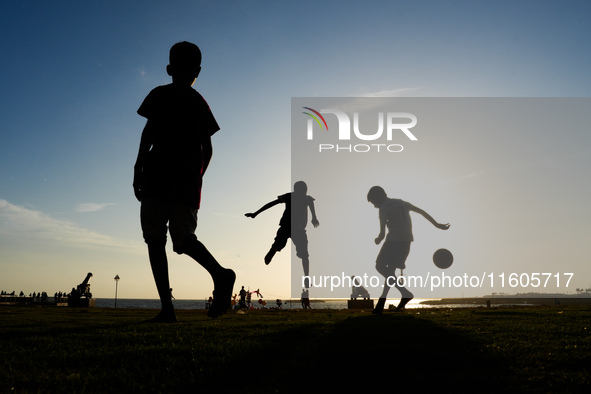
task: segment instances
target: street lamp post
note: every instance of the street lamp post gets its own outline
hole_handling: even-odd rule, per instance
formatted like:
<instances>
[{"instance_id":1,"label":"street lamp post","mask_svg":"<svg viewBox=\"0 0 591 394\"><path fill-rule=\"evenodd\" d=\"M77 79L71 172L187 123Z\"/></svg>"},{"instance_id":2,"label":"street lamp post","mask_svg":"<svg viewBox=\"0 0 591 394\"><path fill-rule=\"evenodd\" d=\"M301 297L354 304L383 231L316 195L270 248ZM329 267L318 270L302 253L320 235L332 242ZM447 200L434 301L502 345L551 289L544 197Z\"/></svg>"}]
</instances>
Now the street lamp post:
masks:
<instances>
[{"instance_id":1,"label":"street lamp post","mask_svg":"<svg viewBox=\"0 0 591 394\"><path fill-rule=\"evenodd\" d=\"M116 275L114 279L116 283L115 301L115 309L117 306L117 294L118 286L118 282L120 279L119 275Z\"/></svg>"}]
</instances>

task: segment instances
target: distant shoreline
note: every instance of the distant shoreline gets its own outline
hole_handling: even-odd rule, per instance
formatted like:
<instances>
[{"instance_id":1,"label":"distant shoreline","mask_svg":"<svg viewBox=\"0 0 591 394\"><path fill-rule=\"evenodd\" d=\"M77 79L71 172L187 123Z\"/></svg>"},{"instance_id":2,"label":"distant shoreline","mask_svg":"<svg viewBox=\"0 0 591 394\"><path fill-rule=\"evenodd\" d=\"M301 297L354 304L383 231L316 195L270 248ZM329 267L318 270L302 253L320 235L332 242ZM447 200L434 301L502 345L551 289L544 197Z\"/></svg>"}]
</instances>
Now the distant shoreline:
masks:
<instances>
[{"instance_id":1,"label":"distant shoreline","mask_svg":"<svg viewBox=\"0 0 591 394\"><path fill-rule=\"evenodd\" d=\"M483 305L591 305L591 297L574 297L566 295L557 295L537 296L538 297L525 296L521 297L512 295L514 296L492 296L464 298L445 298L421 301L421 304L426 305L464 304Z\"/></svg>"},{"instance_id":2,"label":"distant shoreline","mask_svg":"<svg viewBox=\"0 0 591 394\"><path fill-rule=\"evenodd\" d=\"M489 296L460 298L430 298L426 299L418 298L414 300L415 304L424 306L463 305L467 306L512 305L591 305L591 294L570 295L566 294L528 294L506 295L493 294ZM67 306L67 298L54 299L54 297L48 297L44 300L36 300L31 297L25 297L2 295L0 299L0 305L66 306ZM144 304L139 308L159 308L159 299L134 299L118 299L119 306L124 307L128 302ZM346 304L349 298L310 298L310 304L325 304L342 303ZM204 309L206 300L182 300L176 300L181 308L190 304L189 309ZM97 306L115 306L115 299L105 298L97 298ZM301 304L301 298L282 299L283 305L290 306ZM266 299L268 307L273 307L276 303ZM373 296L371 300L377 300Z\"/></svg>"}]
</instances>

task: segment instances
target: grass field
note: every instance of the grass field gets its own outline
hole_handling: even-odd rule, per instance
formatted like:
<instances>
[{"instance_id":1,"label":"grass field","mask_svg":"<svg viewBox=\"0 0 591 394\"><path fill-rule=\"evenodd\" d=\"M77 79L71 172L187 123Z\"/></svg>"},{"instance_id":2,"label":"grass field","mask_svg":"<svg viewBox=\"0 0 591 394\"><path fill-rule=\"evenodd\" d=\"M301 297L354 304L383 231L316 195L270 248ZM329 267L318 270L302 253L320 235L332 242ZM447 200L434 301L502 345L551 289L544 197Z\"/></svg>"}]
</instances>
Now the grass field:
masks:
<instances>
[{"instance_id":1,"label":"grass field","mask_svg":"<svg viewBox=\"0 0 591 394\"><path fill-rule=\"evenodd\" d=\"M462 309L417 309L373 315L367 311L335 310L260 310L239 314L233 312L211 321L202 310L182 310L177 313L179 324L148 324L143 321L156 315L154 310L0 306L0 392L52 392L56 393L133 392L198 392L213 388L220 392L262 393L287 392L309 393L356 392L368 393L404 390L421 393L435 390L456 392L587 393L591 387L591 308L583 306L519 307Z\"/></svg>"}]
</instances>

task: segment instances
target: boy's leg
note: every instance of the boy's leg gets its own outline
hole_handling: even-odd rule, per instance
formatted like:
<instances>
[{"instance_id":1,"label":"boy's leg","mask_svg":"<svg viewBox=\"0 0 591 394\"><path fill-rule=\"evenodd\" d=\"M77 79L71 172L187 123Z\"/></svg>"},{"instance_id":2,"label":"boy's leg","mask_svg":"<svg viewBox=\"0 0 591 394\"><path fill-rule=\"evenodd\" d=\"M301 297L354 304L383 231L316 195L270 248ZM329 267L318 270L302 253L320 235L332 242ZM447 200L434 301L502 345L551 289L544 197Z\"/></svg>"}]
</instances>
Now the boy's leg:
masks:
<instances>
[{"instance_id":1,"label":"boy's leg","mask_svg":"<svg viewBox=\"0 0 591 394\"><path fill-rule=\"evenodd\" d=\"M388 259L385 257L387 245L384 243L376 260L376 269L380 275L384 276L384 281L383 290L372 312L374 314L381 314L383 311L389 290L390 290L390 286L388 286L388 278L392 275L394 271L388 265Z\"/></svg>"},{"instance_id":2,"label":"boy's leg","mask_svg":"<svg viewBox=\"0 0 591 394\"><path fill-rule=\"evenodd\" d=\"M385 280L382 293L379 298L377 303L372 312L374 314L381 314L383 311L389 290L390 290L390 286L388 285L389 281L388 279L390 276L389 274L383 273L379 270L377 271L384 276L384 280Z\"/></svg>"},{"instance_id":3,"label":"boy's leg","mask_svg":"<svg viewBox=\"0 0 591 394\"><path fill-rule=\"evenodd\" d=\"M413 298L413 294L405 288L399 285L395 273L396 267L402 268L405 267L405 262L410 250L410 242L385 242L382 246L376 262L376 270L383 276L385 281L382 294L379 299L377 304L372 313L377 314L382 313L388 293L391 287L397 288L401 294L401 300L397 308L398 310L403 309L408 302Z\"/></svg>"},{"instance_id":4,"label":"boy's leg","mask_svg":"<svg viewBox=\"0 0 591 394\"><path fill-rule=\"evenodd\" d=\"M169 280L168 265L165 247L165 243L160 243L150 242L148 245L148 252L151 266L157 289L161 303L161 312L154 318L148 321L153 322L175 322L177 321L174 310L171 294Z\"/></svg>"},{"instance_id":5,"label":"boy's leg","mask_svg":"<svg viewBox=\"0 0 591 394\"><path fill-rule=\"evenodd\" d=\"M275 237L274 242L264 259L266 265L269 265L276 252L280 251L286 246L287 242L291 235L289 226L280 226L277 232Z\"/></svg>"},{"instance_id":6,"label":"boy's leg","mask_svg":"<svg viewBox=\"0 0 591 394\"><path fill-rule=\"evenodd\" d=\"M410 242L399 242L398 248L395 259L396 263L395 266L401 269L405 269L405 263L410 251ZM414 296L409 290L402 286L399 286L398 280L395 281L395 286L401 294L401 299L399 305L397 306L397 310L401 310L405 308L406 304L414 298Z\"/></svg>"},{"instance_id":7,"label":"boy's leg","mask_svg":"<svg viewBox=\"0 0 591 394\"><path fill-rule=\"evenodd\" d=\"M309 268L309 259L308 257L304 257L303 259L302 257L302 263L305 280L304 283L304 287L308 289L310 287Z\"/></svg>"},{"instance_id":8,"label":"boy's leg","mask_svg":"<svg viewBox=\"0 0 591 394\"><path fill-rule=\"evenodd\" d=\"M266 265L269 265L272 260L272 259L277 251L278 250L275 250L273 245L265 256L264 259Z\"/></svg>"},{"instance_id":9,"label":"boy's leg","mask_svg":"<svg viewBox=\"0 0 591 394\"><path fill-rule=\"evenodd\" d=\"M195 232L197 225L197 210L193 209L189 206L180 202L172 203L170 222L169 221L170 232L173 243L173 250L179 254L186 254L192 258L205 268L211 276L214 282L213 302L208 311L208 316L215 318L226 312L230 308L231 304L232 292L235 279L235 274L233 270L222 267L201 242L196 239Z\"/></svg>"},{"instance_id":10,"label":"boy's leg","mask_svg":"<svg viewBox=\"0 0 591 394\"><path fill-rule=\"evenodd\" d=\"M148 247L148 253L151 267L161 303L161 311L154 319L148 320L151 322L176 322L169 281L168 264L165 247L166 243L166 239L168 215L166 204L154 199L142 200L140 217L143 234L144 239Z\"/></svg>"},{"instance_id":11,"label":"boy's leg","mask_svg":"<svg viewBox=\"0 0 591 394\"><path fill-rule=\"evenodd\" d=\"M296 248L296 253L297 257L301 258L302 262L302 266L305 279L304 288L310 288L309 277L309 264L308 242L307 235L305 230L298 230L292 229L292 240Z\"/></svg>"},{"instance_id":12,"label":"boy's leg","mask_svg":"<svg viewBox=\"0 0 591 394\"><path fill-rule=\"evenodd\" d=\"M374 308L375 313L381 313L383 310L388 293L391 287L395 287L399 291L401 295L401 300L398 306L397 305L397 310L404 309L406 304L414 298L413 294L409 290L404 287L399 285L398 280L396 276L394 271L389 275L385 275L385 280L382 294L375 309Z\"/></svg>"},{"instance_id":13,"label":"boy's leg","mask_svg":"<svg viewBox=\"0 0 591 394\"><path fill-rule=\"evenodd\" d=\"M180 253L188 255L205 268L214 280L222 275L225 270L201 242L194 237L190 237L183 244Z\"/></svg>"},{"instance_id":14,"label":"boy's leg","mask_svg":"<svg viewBox=\"0 0 591 394\"><path fill-rule=\"evenodd\" d=\"M398 281L397 279L396 282L395 286L399 291L401 294L401 299L396 309L401 310L405 308L406 304L414 298L414 295L407 289L405 287L399 286Z\"/></svg>"},{"instance_id":15,"label":"boy's leg","mask_svg":"<svg viewBox=\"0 0 591 394\"><path fill-rule=\"evenodd\" d=\"M381 314L383 311L389 290L390 290L390 286L388 286L388 277L391 276L391 272L388 266L381 263L379 258L376 263L376 269L379 274L383 276L385 281L383 286L383 290L372 312L374 314Z\"/></svg>"},{"instance_id":16,"label":"boy's leg","mask_svg":"<svg viewBox=\"0 0 591 394\"><path fill-rule=\"evenodd\" d=\"M193 236L188 238L182 245L181 253L187 254L207 270L214 282L213 301L212 305L208 311L208 316L214 318L219 316L226 312L230 308L233 289L236 276L233 270L222 267L204 245Z\"/></svg>"}]
</instances>

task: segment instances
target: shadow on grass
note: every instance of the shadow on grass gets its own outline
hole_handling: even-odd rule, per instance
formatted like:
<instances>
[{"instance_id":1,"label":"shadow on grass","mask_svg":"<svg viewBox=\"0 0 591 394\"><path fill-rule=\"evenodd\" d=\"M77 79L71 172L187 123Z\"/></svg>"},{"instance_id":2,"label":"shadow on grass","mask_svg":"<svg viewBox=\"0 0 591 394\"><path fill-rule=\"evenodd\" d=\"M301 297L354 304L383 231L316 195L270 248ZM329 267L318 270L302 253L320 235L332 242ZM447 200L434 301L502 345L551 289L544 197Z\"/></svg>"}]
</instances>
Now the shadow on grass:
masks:
<instances>
[{"instance_id":1,"label":"shadow on grass","mask_svg":"<svg viewBox=\"0 0 591 394\"><path fill-rule=\"evenodd\" d=\"M32 327L20 331L13 330L3 349L12 354L3 360L7 389L17 388L16 392L196 392L208 389L224 392L239 390L243 393L361 392L370 393L391 390L474 392L486 393L499 391L512 392L502 378L509 375L503 368L459 331L439 326L435 323L409 315L388 313L380 316L356 313L307 312L234 314L213 321L205 317L205 313L191 313L181 317L181 324L142 324L146 313L97 311L96 313L60 314L49 317L35 328L35 322L18 321ZM60 320L53 328L50 318Z\"/></svg>"},{"instance_id":2,"label":"shadow on grass","mask_svg":"<svg viewBox=\"0 0 591 394\"><path fill-rule=\"evenodd\" d=\"M455 393L474 392L484 393L511 392L508 382L502 381L508 372L481 351L479 347L459 332L439 326L432 322L406 315L387 314L380 316L355 316L333 323L328 322L296 327L267 336L249 350L250 357L236 358L232 361L236 371L251 371L244 374L239 372L233 375L241 381L236 386L248 392L352 392L369 393L400 390L412 390L412 392L451 391ZM245 367L254 365L261 368L254 371Z\"/></svg>"}]
</instances>

